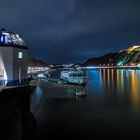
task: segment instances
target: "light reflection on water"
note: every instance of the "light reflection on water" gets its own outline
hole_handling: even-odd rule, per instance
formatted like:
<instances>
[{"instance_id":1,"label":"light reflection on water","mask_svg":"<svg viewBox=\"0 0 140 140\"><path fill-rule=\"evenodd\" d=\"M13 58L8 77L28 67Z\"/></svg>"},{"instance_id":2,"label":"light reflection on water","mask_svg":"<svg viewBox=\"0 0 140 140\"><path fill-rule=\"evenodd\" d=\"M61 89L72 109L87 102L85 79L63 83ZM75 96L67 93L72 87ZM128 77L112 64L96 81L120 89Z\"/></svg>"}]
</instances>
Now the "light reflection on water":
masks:
<instances>
[{"instance_id":1,"label":"light reflection on water","mask_svg":"<svg viewBox=\"0 0 140 140\"><path fill-rule=\"evenodd\" d=\"M125 103L126 101L131 108L135 111L139 109L140 109L140 71L136 70L123 70L117 69L119 70L113 69L100 69L98 70L91 70L87 71L89 79L88 82L88 90L89 88L87 95L88 93L91 99L93 95L95 99L95 97L94 94L99 95L97 94L102 94L103 97L108 96L106 95L110 96L108 101L112 101L116 99L116 100L118 104L124 101Z\"/></svg>"},{"instance_id":2,"label":"light reflection on water","mask_svg":"<svg viewBox=\"0 0 140 140\"><path fill-rule=\"evenodd\" d=\"M140 116L140 71L138 70L131 70L111 69L97 69L91 70L87 70L88 79L87 88L86 86L87 92L87 97L81 101L81 106L83 106L85 100L87 107L96 105L97 107L102 105L104 109L108 109L108 105L113 108L114 106L117 107L115 106L119 107L117 109L123 112L123 110L127 109L139 114ZM74 97L69 90L61 92L63 91L57 89L56 91L54 88L54 92L48 92L49 90L44 88L42 89L41 87L37 87L35 92L36 98L40 101L44 97L43 93L47 92L46 96L53 99L53 97L65 98L69 98L69 99ZM54 75L58 78L60 73L60 72Z\"/></svg>"},{"instance_id":3,"label":"light reflection on water","mask_svg":"<svg viewBox=\"0 0 140 140\"><path fill-rule=\"evenodd\" d=\"M137 130L137 134L140 136L139 132L140 128L140 71L136 70L127 70L105 69L97 69L92 70L87 70L88 77L88 81L86 89L87 89L87 96L83 98L76 97L74 94L71 94L71 90L54 89L50 89L43 87L38 87L35 91L31 99L31 109L35 116L38 122L38 127L42 129L42 125L45 129L45 131L54 132L54 128L62 134L62 131L74 133L81 132L78 134L85 134L85 132L94 136L93 133L96 134L96 131L99 135L102 133L110 135L112 131L115 136L121 132L121 134L134 134ZM55 74L56 78L58 78L60 73ZM44 133L45 136L47 133Z\"/></svg>"}]
</instances>

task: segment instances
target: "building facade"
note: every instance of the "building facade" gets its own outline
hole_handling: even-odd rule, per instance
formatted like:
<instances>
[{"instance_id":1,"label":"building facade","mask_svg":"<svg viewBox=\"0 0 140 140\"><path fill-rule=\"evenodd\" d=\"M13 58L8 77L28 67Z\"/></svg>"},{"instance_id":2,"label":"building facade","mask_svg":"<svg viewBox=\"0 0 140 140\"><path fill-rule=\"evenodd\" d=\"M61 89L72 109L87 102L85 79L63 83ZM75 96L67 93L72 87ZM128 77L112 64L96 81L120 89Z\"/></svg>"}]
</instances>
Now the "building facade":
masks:
<instances>
[{"instance_id":1,"label":"building facade","mask_svg":"<svg viewBox=\"0 0 140 140\"><path fill-rule=\"evenodd\" d=\"M22 83L27 80L27 75L28 57L28 49L24 41L20 35L15 33L10 32L4 29L1 29L0 32L0 82L1 84L14 85Z\"/></svg>"}]
</instances>

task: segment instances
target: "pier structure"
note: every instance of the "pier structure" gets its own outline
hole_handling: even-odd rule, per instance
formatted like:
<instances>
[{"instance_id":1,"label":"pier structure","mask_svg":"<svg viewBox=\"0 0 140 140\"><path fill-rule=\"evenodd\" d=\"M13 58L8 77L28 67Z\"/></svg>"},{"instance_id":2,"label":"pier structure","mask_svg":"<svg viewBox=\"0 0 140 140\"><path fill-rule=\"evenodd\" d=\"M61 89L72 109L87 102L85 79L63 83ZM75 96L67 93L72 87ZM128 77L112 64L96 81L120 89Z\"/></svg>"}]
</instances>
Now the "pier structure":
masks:
<instances>
[{"instance_id":1,"label":"pier structure","mask_svg":"<svg viewBox=\"0 0 140 140\"><path fill-rule=\"evenodd\" d=\"M78 96L85 96L86 94L86 90L83 86L79 85L75 85L64 83L60 81L57 79L56 79L52 82L48 81L40 80L33 80L30 82L30 86L39 86L47 88L54 88L65 89L72 90L75 95ZM52 79L50 80L52 81Z\"/></svg>"}]
</instances>

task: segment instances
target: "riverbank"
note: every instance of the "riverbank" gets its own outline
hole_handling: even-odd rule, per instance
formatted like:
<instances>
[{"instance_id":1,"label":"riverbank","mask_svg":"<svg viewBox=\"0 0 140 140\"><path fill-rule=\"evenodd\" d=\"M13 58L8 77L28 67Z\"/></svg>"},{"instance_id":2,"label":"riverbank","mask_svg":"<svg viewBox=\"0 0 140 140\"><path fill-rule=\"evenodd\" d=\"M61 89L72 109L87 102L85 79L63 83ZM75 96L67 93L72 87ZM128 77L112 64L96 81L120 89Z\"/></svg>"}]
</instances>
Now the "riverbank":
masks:
<instances>
[{"instance_id":1,"label":"riverbank","mask_svg":"<svg viewBox=\"0 0 140 140\"><path fill-rule=\"evenodd\" d=\"M140 70L140 67L138 66L89 66L85 67L79 67L79 69L121 69L130 70L128 69L135 70Z\"/></svg>"}]
</instances>

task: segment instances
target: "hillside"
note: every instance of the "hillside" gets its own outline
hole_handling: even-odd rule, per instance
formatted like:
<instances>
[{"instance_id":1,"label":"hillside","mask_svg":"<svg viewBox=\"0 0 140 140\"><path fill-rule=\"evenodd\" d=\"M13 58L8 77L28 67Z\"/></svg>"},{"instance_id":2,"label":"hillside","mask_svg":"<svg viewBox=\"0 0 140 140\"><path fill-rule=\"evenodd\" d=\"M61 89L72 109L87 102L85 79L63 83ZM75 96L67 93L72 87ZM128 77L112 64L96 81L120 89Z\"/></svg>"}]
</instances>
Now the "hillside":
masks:
<instances>
[{"instance_id":1,"label":"hillside","mask_svg":"<svg viewBox=\"0 0 140 140\"><path fill-rule=\"evenodd\" d=\"M44 61L35 59L30 57L28 62L28 66L31 67L48 67L49 65L45 62Z\"/></svg>"},{"instance_id":2,"label":"hillside","mask_svg":"<svg viewBox=\"0 0 140 140\"><path fill-rule=\"evenodd\" d=\"M84 66L104 66L119 65L140 65L140 46L133 46L131 47L130 47L126 49L121 50L118 52L112 52L99 57L94 57L89 59L81 65Z\"/></svg>"},{"instance_id":3,"label":"hillside","mask_svg":"<svg viewBox=\"0 0 140 140\"><path fill-rule=\"evenodd\" d=\"M116 65L118 58L118 54L120 54L116 52L112 52L110 53L109 53L99 57L94 57L89 59L85 62L81 65L83 66L92 66L107 65Z\"/></svg>"}]
</instances>

